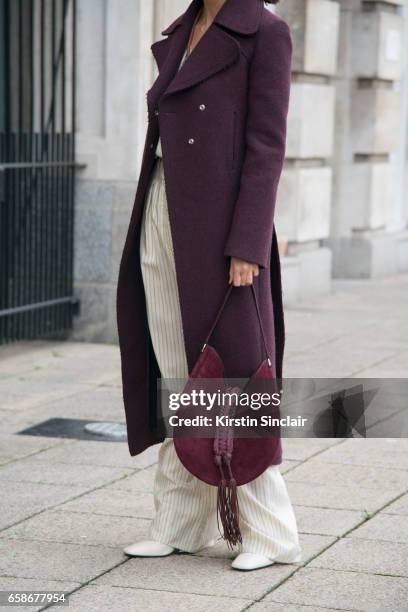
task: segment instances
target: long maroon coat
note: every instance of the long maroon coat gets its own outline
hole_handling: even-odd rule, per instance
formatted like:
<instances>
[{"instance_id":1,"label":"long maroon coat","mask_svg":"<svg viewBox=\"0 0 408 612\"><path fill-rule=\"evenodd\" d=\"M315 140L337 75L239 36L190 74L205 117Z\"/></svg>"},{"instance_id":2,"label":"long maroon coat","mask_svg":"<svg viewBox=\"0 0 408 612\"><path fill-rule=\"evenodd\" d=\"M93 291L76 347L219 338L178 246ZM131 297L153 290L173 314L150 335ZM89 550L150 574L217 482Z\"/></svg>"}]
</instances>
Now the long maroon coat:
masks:
<instances>
[{"instance_id":1,"label":"long maroon coat","mask_svg":"<svg viewBox=\"0 0 408 612\"><path fill-rule=\"evenodd\" d=\"M135 455L163 439L157 429L156 381L160 374L151 344L139 257L139 242L143 206L155 158L154 153L160 132L168 203L187 359L190 371L198 356L205 336L228 287L228 273L231 255L260 265L260 274L255 283L270 351L278 378L282 375L284 335L280 265L274 222L275 199L284 157L287 113L290 85L292 43L287 24L265 8L262 0L227 0L181 69L177 71L202 0L193 0L185 12L161 33L168 36L151 46L160 73L147 95L149 121L139 181L120 268L117 297L117 313L122 365L123 387L130 455ZM259 326L250 287L235 287L211 342L222 356L228 377L248 377L254 372L264 357Z\"/></svg>"}]
</instances>

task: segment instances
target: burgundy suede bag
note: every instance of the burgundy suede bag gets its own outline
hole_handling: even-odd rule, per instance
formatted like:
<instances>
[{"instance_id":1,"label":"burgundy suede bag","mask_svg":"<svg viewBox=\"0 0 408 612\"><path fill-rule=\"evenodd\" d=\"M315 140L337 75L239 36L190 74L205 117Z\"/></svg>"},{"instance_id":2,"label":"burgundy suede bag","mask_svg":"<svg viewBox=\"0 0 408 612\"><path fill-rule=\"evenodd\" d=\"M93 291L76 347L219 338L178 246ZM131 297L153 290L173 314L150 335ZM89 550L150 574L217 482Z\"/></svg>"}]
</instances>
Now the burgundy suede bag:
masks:
<instances>
[{"instance_id":1,"label":"burgundy suede bag","mask_svg":"<svg viewBox=\"0 0 408 612\"><path fill-rule=\"evenodd\" d=\"M253 480L262 474L271 464L280 462L275 459L281 453L280 434L266 437L234 437L234 428L229 426L217 426L214 437L189 437L174 431L174 443L177 454L184 467L197 478L218 488L217 503L217 514L218 526L220 519L223 529L219 531L230 548L243 540L239 526L239 512L237 487ZM209 342L234 286L230 285L209 332L183 391L188 393L200 387L199 379L207 379L204 383L206 391L211 385L211 379L225 380L225 371L223 362L219 354ZM259 388L259 384L265 382L276 391L275 371L269 355L256 292L253 284L251 287L260 327L265 354L265 358L243 388L230 386L225 382L224 391L239 393L243 391L248 393ZM232 401L227 405L222 405L219 414L234 416L234 405Z\"/></svg>"}]
</instances>

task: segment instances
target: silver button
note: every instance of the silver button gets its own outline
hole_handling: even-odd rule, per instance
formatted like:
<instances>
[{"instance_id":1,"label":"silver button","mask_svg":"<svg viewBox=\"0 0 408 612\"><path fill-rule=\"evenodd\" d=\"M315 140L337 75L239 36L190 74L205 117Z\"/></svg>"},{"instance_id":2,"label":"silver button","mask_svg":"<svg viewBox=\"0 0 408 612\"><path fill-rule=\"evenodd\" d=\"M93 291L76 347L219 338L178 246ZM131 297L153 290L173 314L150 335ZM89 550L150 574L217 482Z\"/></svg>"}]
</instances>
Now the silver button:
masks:
<instances>
[{"instance_id":1,"label":"silver button","mask_svg":"<svg viewBox=\"0 0 408 612\"><path fill-rule=\"evenodd\" d=\"M190 145L194 144L195 140L192 138L191 137L188 141L188 142Z\"/></svg>"},{"instance_id":2,"label":"silver button","mask_svg":"<svg viewBox=\"0 0 408 612\"><path fill-rule=\"evenodd\" d=\"M199 104L201 105L199 107L200 111L204 111L206 108L207 107L203 104Z\"/></svg>"},{"instance_id":3,"label":"silver button","mask_svg":"<svg viewBox=\"0 0 408 612\"><path fill-rule=\"evenodd\" d=\"M156 109L154 112L155 116L158 116L159 115L159 111Z\"/></svg>"},{"instance_id":4,"label":"silver button","mask_svg":"<svg viewBox=\"0 0 408 612\"><path fill-rule=\"evenodd\" d=\"M154 146L152 142L150 145L150 149L153 149Z\"/></svg>"}]
</instances>

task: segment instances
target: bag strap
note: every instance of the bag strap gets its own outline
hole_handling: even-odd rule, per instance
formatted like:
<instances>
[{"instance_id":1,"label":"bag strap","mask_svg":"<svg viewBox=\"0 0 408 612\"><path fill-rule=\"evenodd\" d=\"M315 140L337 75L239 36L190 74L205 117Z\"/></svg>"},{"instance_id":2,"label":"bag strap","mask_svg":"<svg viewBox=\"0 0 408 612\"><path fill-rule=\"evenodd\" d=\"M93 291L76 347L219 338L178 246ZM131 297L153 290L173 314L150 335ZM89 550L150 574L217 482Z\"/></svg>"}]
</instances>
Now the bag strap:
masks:
<instances>
[{"instance_id":1,"label":"bag strap","mask_svg":"<svg viewBox=\"0 0 408 612\"><path fill-rule=\"evenodd\" d=\"M269 366L271 366L272 362L270 358L267 345L266 338L261 316L259 304L255 289L253 283L251 286L252 294L254 299L257 315L259 322L265 353ZM218 311L214 321L208 333L202 348L201 351L203 351L207 345L222 314L226 304L234 286L231 284L228 288L222 303Z\"/></svg>"}]
</instances>

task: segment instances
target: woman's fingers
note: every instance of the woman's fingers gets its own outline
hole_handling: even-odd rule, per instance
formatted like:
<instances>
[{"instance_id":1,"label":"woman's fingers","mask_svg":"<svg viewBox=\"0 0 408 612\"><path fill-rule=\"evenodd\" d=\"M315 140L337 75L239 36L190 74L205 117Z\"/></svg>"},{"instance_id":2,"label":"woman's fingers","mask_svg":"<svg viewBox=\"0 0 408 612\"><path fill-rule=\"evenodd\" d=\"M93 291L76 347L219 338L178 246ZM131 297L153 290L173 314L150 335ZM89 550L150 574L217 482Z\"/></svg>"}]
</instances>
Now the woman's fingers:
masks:
<instances>
[{"instance_id":1,"label":"woman's fingers","mask_svg":"<svg viewBox=\"0 0 408 612\"><path fill-rule=\"evenodd\" d=\"M229 273L229 284L233 283L234 286L249 286L253 284L253 278L259 276L259 269L258 265L248 262L243 261L233 257L231 261Z\"/></svg>"},{"instance_id":2,"label":"woman's fingers","mask_svg":"<svg viewBox=\"0 0 408 612\"><path fill-rule=\"evenodd\" d=\"M234 286L238 287L241 286L241 271L238 267L234 267L233 276L233 282Z\"/></svg>"},{"instance_id":3,"label":"woman's fingers","mask_svg":"<svg viewBox=\"0 0 408 612\"><path fill-rule=\"evenodd\" d=\"M253 269L251 268L248 269L246 276L246 285L252 285L253 283Z\"/></svg>"},{"instance_id":4,"label":"woman's fingers","mask_svg":"<svg viewBox=\"0 0 408 612\"><path fill-rule=\"evenodd\" d=\"M245 286L246 284L247 272L247 268L246 264L242 264L238 266L239 284L238 286Z\"/></svg>"}]
</instances>

